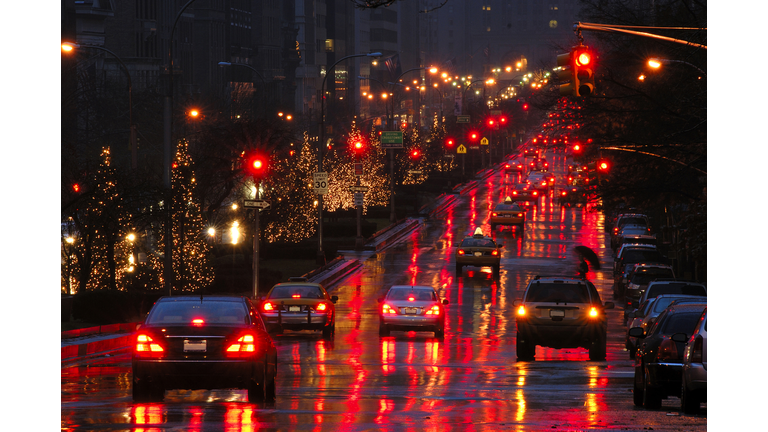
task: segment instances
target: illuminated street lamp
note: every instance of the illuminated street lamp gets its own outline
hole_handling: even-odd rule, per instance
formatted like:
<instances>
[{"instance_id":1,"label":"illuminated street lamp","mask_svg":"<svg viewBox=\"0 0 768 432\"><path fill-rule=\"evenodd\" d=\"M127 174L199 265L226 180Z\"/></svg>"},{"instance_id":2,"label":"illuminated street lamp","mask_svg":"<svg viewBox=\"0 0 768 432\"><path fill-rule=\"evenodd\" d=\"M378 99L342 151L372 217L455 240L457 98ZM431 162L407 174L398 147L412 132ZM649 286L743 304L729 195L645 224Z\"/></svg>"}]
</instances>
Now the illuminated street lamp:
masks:
<instances>
[{"instance_id":1,"label":"illuminated street lamp","mask_svg":"<svg viewBox=\"0 0 768 432\"><path fill-rule=\"evenodd\" d=\"M684 64L696 69L705 77L707 76L706 72L694 65L688 62L680 60L668 59L652 58L647 61L648 66L654 69L658 69L661 68L662 64L677 63Z\"/></svg>"}]
</instances>

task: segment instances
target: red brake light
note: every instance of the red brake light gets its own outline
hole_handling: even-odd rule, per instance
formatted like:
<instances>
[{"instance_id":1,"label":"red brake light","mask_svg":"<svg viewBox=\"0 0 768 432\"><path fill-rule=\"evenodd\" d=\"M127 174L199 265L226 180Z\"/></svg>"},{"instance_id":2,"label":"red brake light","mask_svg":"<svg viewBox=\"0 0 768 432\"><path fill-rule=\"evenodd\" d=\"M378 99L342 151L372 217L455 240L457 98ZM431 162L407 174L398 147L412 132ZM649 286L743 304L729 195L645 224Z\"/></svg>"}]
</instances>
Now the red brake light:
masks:
<instances>
[{"instance_id":1,"label":"red brake light","mask_svg":"<svg viewBox=\"0 0 768 432\"><path fill-rule=\"evenodd\" d=\"M263 310L269 312L269 311L273 311L275 308L273 304L269 302L265 302L263 306Z\"/></svg>"},{"instance_id":2,"label":"red brake light","mask_svg":"<svg viewBox=\"0 0 768 432\"><path fill-rule=\"evenodd\" d=\"M299 298L301 297L300 294L294 294L293 293L292 298Z\"/></svg>"},{"instance_id":3,"label":"red brake light","mask_svg":"<svg viewBox=\"0 0 768 432\"><path fill-rule=\"evenodd\" d=\"M703 339L700 337L696 337L691 351L691 362L698 363L703 363Z\"/></svg>"},{"instance_id":4,"label":"red brake light","mask_svg":"<svg viewBox=\"0 0 768 432\"><path fill-rule=\"evenodd\" d=\"M201 326L204 324L204 320L200 318L197 318L192 320L192 325L195 326Z\"/></svg>"},{"instance_id":5,"label":"red brake light","mask_svg":"<svg viewBox=\"0 0 768 432\"><path fill-rule=\"evenodd\" d=\"M456 252L460 255L464 255L465 253L466 252L462 249L460 249Z\"/></svg>"},{"instance_id":6,"label":"red brake light","mask_svg":"<svg viewBox=\"0 0 768 432\"><path fill-rule=\"evenodd\" d=\"M252 355L256 350L255 344L255 340L254 336L250 334L247 334L242 336L234 342L227 347L226 351L227 357L243 357Z\"/></svg>"},{"instance_id":7,"label":"red brake light","mask_svg":"<svg viewBox=\"0 0 768 432\"><path fill-rule=\"evenodd\" d=\"M433 305L431 308L426 311L426 315L439 315L440 313L440 307L437 305Z\"/></svg>"},{"instance_id":8,"label":"red brake light","mask_svg":"<svg viewBox=\"0 0 768 432\"><path fill-rule=\"evenodd\" d=\"M327 305L324 303L320 303L316 306L316 310L319 311L325 311L327 309Z\"/></svg>"},{"instance_id":9,"label":"red brake light","mask_svg":"<svg viewBox=\"0 0 768 432\"><path fill-rule=\"evenodd\" d=\"M152 356L160 356L164 351L163 347L152 339L152 337L144 333L140 333L137 337L135 349L135 353L143 357Z\"/></svg>"},{"instance_id":10,"label":"red brake light","mask_svg":"<svg viewBox=\"0 0 768 432\"><path fill-rule=\"evenodd\" d=\"M385 303L382 307L382 314L397 314L397 313L396 309Z\"/></svg>"},{"instance_id":11,"label":"red brake light","mask_svg":"<svg viewBox=\"0 0 768 432\"><path fill-rule=\"evenodd\" d=\"M411 294L410 296L409 294L408 301L415 301L415 298L413 294Z\"/></svg>"},{"instance_id":12,"label":"red brake light","mask_svg":"<svg viewBox=\"0 0 768 432\"><path fill-rule=\"evenodd\" d=\"M498 254L498 250L496 249L497 250L494 250L490 253L494 256L497 256Z\"/></svg>"},{"instance_id":13,"label":"red brake light","mask_svg":"<svg viewBox=\"0 0 768 432\"><path fill-rule=\"evenodd\" d=\"M517 315L520 316L525 316L526 314L526 310L524 306L522 305L520 305L517 310Z\"/></svg>"}]
</instances>

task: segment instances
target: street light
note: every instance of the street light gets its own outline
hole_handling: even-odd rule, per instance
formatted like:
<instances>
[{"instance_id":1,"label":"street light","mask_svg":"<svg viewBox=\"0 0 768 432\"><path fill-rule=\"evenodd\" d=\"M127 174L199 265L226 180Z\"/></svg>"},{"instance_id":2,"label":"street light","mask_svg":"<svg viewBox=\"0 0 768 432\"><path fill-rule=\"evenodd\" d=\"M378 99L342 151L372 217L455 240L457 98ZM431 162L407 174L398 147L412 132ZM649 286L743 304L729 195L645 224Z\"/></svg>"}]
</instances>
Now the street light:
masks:
<instances>
[{"instance_id":1,"label":"street light","mask_svg":"<svg viewBox=\"0 0 768 432\"><path fill-rule=\"evenodd\" d=\"M327 69L321 84L321 102L320 125L320 139L318 145L318 172L323 172L323 148L326 144L325 139L325 114L324 110L325 106L325 93L324 88L328 75L331 75L335 66L346 59L360 57L381 57L382 53L378 52L363 54L357 54L346 56L340 59ZM322 214L323 204L323 195L321 194L318 200L318 240L317 263L321 265L325 264L325 258L322 245L323 227L323 218Z\"/></svg>"},{"instance_id":2,"label":"street light","mask_svg":"<svg viewBox=\"0 0 768 432\"><path fill-rule=\"evenodd\" d=\"M647 61L648 66L654 69L659 69L662 64L675 63L679 63L687 65L698 70L705 78L708 75L703 70L696 66L688 62L680 60L668 59L652 58Z\"/></svg>"},{"instance_id":3,"label":"street light","mask_svg":"<svg viewBox=\"0 0 768 432\"><path fill-rule=\"evenodd\" d=\"M132 82L130 74L124 62L115 53L108 49L100 46L92 45L84 45L68 42L63 42L60 47L63 51L68 53L80 48L89 48L104 51L115 57L121 66L127 78L128 84L128 95L129 117L129 143L131 151L131 167L134 171L137 167L136 127L133 121L132 108Z\"/></svg>"}]
</instances>

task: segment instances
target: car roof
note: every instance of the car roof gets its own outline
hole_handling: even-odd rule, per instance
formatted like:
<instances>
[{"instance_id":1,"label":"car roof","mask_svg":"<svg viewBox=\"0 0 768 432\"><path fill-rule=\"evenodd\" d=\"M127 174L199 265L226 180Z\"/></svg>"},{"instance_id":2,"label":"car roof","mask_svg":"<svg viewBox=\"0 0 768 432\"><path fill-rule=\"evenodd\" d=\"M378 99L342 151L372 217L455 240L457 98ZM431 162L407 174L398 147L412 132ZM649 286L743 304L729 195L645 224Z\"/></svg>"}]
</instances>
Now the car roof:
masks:
<instances>
[{"instance_id":1,"label":"car roof","mask_svg":"<svg viewBox=\"0 0 768 432\"><path fill-rule=\"evenodd\" d=\"M425 290L436 291L433 287L429 286L415 285L394 285L389 288L389 290L396 289L402 289L421 290Z\"/></svg>"},{"instance_id":2,"label":"car roof","mask_svg":"<svg viewBox=\"0 0 768 432\"><path fill-rule=\"evenodd\" d=\"M586 279L572 276L562 276L558 275L552 276L545 276L537 275L532 279L530 281L531 283L535 281L548 282L576 283L585 283L590 282Z\"/></svg>"},{"instance_id":3,"label":"car roof","mask_svg":"<svg viewBox=\"0 0 768 432\"><path fill-rule=\"evenodd\" d=\"M622 251L633 249L631 250L650 249L657 249L656 245L644 244L632 244L628 243L621 246L617 255L621 255Z\"/></svg>"},{"instance_id":4,"label":"car roof","mask_svg":"<svg viewBox=\"0 0 768 432\"><path fill-rule=\"evenodd\" d=\"M707 307L706 303L702 303L698 304L685 304L673 305L668 307L669 313L675 313L698 312L702 312Z\"/></svg>"},{"instance_id":5,"label":"car roof","mask_svg":"<svg viewBox=\"0 0 768 432\"><path fill-rule=\"evenodd\" d=\"M652 285L670 284L683 285L700 286L706 288L706 285L699 283L691 281L680 280L676 279L670 279L667 278L663 279L658 279L650 282L648 288L650 289Z\"/></svg>"},{"instance_id":6,"label":"car roof","mask_svg":"<svg viewBox=\"0 0 768 432\"><path fill-rule=\"evenodd\" d=\"M244 296L230 295L174 295L172 296L164 296L159 298L156 302L185 302L194 301L198 302L213 301L243 302L245 298Z\"/></svg>"},{"instance_id":7,"label":"car roof","mask_svg":"<svg viewBox=\"0 0 768 432\"><path fill-rule=\"evenodd\" d=\"M634 269L637 270L641 268L659 268L672 269L672 266L664 264L652 263L638 263L634 264Z\"/></svg>"}]
</instances>

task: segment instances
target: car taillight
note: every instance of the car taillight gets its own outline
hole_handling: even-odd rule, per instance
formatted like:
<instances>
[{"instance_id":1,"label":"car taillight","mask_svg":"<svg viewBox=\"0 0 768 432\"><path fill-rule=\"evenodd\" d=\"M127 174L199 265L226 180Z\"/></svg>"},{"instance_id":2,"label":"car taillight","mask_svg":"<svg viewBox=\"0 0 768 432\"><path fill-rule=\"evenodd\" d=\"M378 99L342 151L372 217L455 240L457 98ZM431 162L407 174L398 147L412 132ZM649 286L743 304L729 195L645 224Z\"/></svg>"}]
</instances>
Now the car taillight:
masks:
<instances>
[{"instance_id":1,"label":"car taillight","mask_svg":"<svg viewBox=\"0 0 768 432\"><path fill-rule=\"evenodd\" d=\"M270 312L275 310L275 306L274 304L270 302L266 302L263 306L263 310L266 312Z\"/></svg>"},{"instance_id":2,"label":"car taillight","mask_svg":"<svg viewBox=\"0 0 768 432\"><path fill-rule=\"evenodd\" d=\"M493 212L492 215L494 217L498 216L499 215L495 212Z\"/></svg>"},{"instance_id":3,"label":"car taillight","mask_svg":"<svg viewBox=\"0 0 768 432\"><path fill-rule=\"evenodd\" d=\"M694 341L694 343L691 352L691 356L690 361L693 363L703 363L703 340L701 337L697 336Z\"/></svg>"},{"instance_id":4,"label":"car taillight","mask_svg":"<svg viewBox=\"0 0 768 432\"><path fill-rule=\"evenodd\" d=\"M526 310L524 306L522 305L520 305L517 310L517 315L520 316L525 316L526 314Z\"/></svg>"},{"instance_id":5,"label":"car taillight","mask_svg":"<svg viewBox=\"0 0 768 432\"><path fill-rule=\"evenodd\" d=\"M462 249L460 249L457 251L458 255L464 255L465 253L466 252Z\"/></svg>"},{"instance_id":6,"label":"car taillight","mask_svg":"<svg viewBox=\"0 0 768 432\"><path fill-rule=\"evenodd\" d=\"M387 314L397 314L397 313L396 309L387 304L383 304L382 309L382 314L386 315Z\"/></svg>"},{"instance_id":7,"label":"car taillight","mask_svg":"<svg viewBox=\"0 0 768 432\"><path fill-rule=\"evenodd\" d=\"M562 191L561 194L562 196L566 196L567 192L566 191Z\"/></svg>"},{"instance_id":8,"label":"car taillight","mask_svg":"<svg viewBox=\"0 0 768 432\"><path fill-rule=\"evenodd\" d=\"M539 194L538 193L537 191L533 191L532 194L533 195L535 196Z\"/></svg>"},{"instance_id":9,"label":"car taillight","mask_svg":"<svg viewBox=\"0 0 768 432\"><path fill-rule=\"evenodd\" d=\"M426 315L439 315L440 313L440 308L438 305L434 305L429 309L427 310Z\"/></svg>"},{"instance_id":10,"label":"car taillight","mask_svg":"<svg viewBox=\"0 0 768 432\"><path fill-rule=\"evenodd\" d=\"M515 191L511 194L516 195L518 194L517 191Z\"/></svg>"},{"instance_id":11,"label":"car taillight","mask_svg":"<svg viewBox=\"0 0 768 432\"><path fill-rule=\"evenodd\" d=\"M226 350L226 355L229 357L240 357L249 356L255 353L256 349L255 343L255 339L253 335L248 334L242 336L228 346Z\"/></svg>"},{"instance_id":12,"label":"car taillight","mask_svg":"<svg viewBox=\"0 0 768 432\"><path fill-rule=\"evenodd\" d=\"M162 346L154 341L151 336L141 333L137 335L137 340L135 348L135 353L140 356L145 357L159 356L163 354L164 350Z\"/></svg>"},{"instance_id":13,"label":"car taillight","mask_svg":"<svg viewBox=\"0 0 768 432\"><path fill-rule=\"evenodd\" d=\"M318 311L326 311L327 309L327 305L324 303L319 303L316 307L315 309Z\"/></svg>"},{"instance_id":14,"label":"car taillight","mask_svg":"<svg viewBox=\"0 0 768 432\"><path fill-rule=\"evenodd\" d=\"M523 217L523 213L518 213L517 216L519 217Z\"/></svg>"},{"instance_id":15,"label":"car taillight","mask_svg":"<svg viewBox=\"0 0 768 432\"><path fill-rule=\"evenodd\" d=\"M595 307L591 307L588 314L591 318L598 317L599 313L598 309Z\"/></svg>"},{"instance_id":16,"label":"car taillight","mask_svg":"<svg viewBox=\"0 0 768 432\"><path fill-rule=\"evenodd\" d=\"M204 324L204 320L200 318L197 318L192 320L192 325L198 327L203 325Z\"/></svg>"},{"instance_id":17,"label":"car taillight","mask_svg":"<svg viewBox=\"0 0 768 432\"><path fill-rule=\"evenodd\" d=\"M499 250L493 250L491 253L492 256L497 256L499 252L497 251Z\"/></svg>"},{"instance_id":18,"label":"car taillight","mask_svg":"<svg viewBox=\"0 0 768 432\"><path fill-rule=\"evenodd\" d=\"M664 339L659 347L657 355L657 360L659 361L678 360L679 358L676 342L670 339Z\"/></svg>"}]
</instances>

